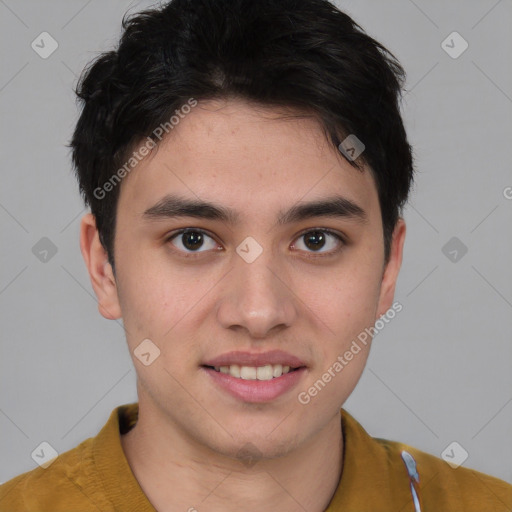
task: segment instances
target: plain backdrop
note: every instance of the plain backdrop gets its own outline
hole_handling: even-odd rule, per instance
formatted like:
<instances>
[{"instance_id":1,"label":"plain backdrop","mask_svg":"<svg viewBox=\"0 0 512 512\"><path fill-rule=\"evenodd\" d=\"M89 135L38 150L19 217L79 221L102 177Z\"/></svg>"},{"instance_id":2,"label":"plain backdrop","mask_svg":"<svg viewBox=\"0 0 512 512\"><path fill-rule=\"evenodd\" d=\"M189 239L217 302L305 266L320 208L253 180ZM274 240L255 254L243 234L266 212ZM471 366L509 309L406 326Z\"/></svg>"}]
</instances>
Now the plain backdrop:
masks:
<instances>
[{"instance_id":1,"label":"plain backdrop","mask_svg":"<svg viewBox=\"0 0 512 512\"><path fill-rule=\"evenodd\" d=\"M365 374L345 406L373 436L402 441L438 456L455 440L469 453L465 465L512 482L512 235L512 70L510 64L512 9L511 1L352 0L338 2L366 31L387 46L400 59L408 74L403 110L410 139L415 148L417 177L405 215L408 228L403 265L395 297L404 308L376 337ZM113 407L136 400L135 375L120 324L100 317L78 245L79 219L85 213L71 169L68 143L78 115L73 88L85 64L118 41L122 14L151 6L151 2L82 0L0 0L1 73L0 78L1 161L0 218L2 236L0 274L0 483L36 466L30 454L44 440L61 453L100 431ZM43 60L30 44L47 31L59 46L49 57ZM41 261L40 247L47 247L46 261ZM453 58L466 44L467 50Z\"/></svg>"}]
</instances>

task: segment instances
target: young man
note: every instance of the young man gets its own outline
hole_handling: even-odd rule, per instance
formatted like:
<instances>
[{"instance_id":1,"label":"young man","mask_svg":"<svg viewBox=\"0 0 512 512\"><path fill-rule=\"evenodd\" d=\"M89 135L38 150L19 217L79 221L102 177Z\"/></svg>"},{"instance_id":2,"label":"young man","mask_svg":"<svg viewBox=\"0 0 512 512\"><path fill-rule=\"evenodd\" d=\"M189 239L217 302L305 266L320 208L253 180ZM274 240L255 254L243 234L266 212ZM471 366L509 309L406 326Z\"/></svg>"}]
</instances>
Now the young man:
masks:
<instances>
[{"instance_id":1,"label":"young man","mask_svg":"<svg viewBox=\"0 0 512 512\"><path fill-rule=\"evenodd\" d=\"M466 468L453 469L442 460L399 443L371 438L349 414L340 409L359 381L371 344L371 326L400 309L393 299L406 233L401 213L413 178L412 158L398 107L403 71L393 56L326 0L174 0L160 8L127 19L118 50L101 55L86 71L76 91L84 104L71 144L81 191L92 212L81 220L81 247L102 316L123 321L137 375L138 403L117 407L100 433L43 467L19 476L0 487L0 511L269 511L512 511L512 485Z\"/></svg>"}]
</instances>

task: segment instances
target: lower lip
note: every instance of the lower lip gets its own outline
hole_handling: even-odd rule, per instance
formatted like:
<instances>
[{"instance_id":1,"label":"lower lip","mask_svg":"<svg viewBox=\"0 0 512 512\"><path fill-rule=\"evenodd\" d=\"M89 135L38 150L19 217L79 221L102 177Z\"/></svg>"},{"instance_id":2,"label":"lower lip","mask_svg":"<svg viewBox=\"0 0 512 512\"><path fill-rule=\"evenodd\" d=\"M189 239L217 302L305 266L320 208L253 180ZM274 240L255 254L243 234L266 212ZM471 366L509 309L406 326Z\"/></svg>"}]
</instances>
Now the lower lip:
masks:
<instances>
[{"instance_id":1,"label":"lower lip","mask_svg":"<svg viewBox=\"0 0 512 512\"><path fill-rule=\"evenodd\" d=\"M306 370L305 366L290 372L279 377L264 381L256 380L248 380L232 377L231 375L218 372L211 368L201 367L213 379L215 383L234 397L247 402L259 403L273 400L289 391L296 386Z\"/></svg>"}]
</instances>

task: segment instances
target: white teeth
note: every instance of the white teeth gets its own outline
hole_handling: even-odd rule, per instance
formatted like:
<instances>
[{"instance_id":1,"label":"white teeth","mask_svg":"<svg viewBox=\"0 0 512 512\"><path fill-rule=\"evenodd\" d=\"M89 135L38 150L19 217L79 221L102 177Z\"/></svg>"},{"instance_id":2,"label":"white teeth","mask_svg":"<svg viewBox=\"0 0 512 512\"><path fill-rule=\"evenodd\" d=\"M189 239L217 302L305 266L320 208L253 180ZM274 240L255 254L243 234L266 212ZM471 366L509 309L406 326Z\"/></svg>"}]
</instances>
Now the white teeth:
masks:
<instances>
[{"instance_id":1,"label":"white teeth","mask_svg":"<svg viewBox=\"0 0 512 512\"><path fill-rule=\"evenodd\" d=\"M268 380L279 377L290 372L290 366L284 366L280 364L270 365L270 364L258 367L242 366L234 364L230 366L226 366L214 367L215 370L222 373L231 375L233 377L245 380L262 380L260 381Z\"/></svg>"},{"instance_id":2,"label":"white teeth","mask_svg":"<svg viewBox=\"0 0 512 512\"><path fill-rule=\"evenodd\" d=\"M241 376L241 371L240 366L236 365L231 365L229 368L229 372L231 376L238 378L242 377Z\"/></svg>"},{"instance_id":3,"label":"white teeth","mask_svg":"<svg viewBox=\"0 0 512 512\"><path fill-rule=\"evenodd\" d=\"M281 376L283 373L283 366L279 364L273 366L273 378Z\"/></svg>"},{"instance_id":4,"label":"white teeth","mask_svg":"<svg viewBox=\"0 0 512 512\"><path fill-rule=\"evenodd\" d=\"M265 365L265 366L257 368L257 379L260 380L269 380L273 378L273 370L272 365Z\"/></svg>"},{"instance_id":5,"label":"white teeth","mask_svg":"<svg viewBox=\"0 0 512 512\"><path fill-rule=\"evenodd\" d=\"M242 366L240 369L240 375L241 379L246 380L256 380L257 378L257 368L253 367Z\"/></svg>"}]
</instances>

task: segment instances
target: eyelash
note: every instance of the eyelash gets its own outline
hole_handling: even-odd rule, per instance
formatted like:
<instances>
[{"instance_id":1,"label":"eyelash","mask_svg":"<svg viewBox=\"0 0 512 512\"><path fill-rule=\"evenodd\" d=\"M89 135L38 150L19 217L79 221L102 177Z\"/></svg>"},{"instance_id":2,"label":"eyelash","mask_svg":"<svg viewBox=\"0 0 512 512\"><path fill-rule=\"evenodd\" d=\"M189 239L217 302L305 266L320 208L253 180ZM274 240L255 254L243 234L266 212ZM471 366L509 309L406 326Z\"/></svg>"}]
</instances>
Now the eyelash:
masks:
<instances>
[{"instance_id":1,"label":"eyelash","mask_svg":"<svg viewBox=\"0 0 512 512\"><path fill-rule=\"evenodd\" d=\"M309 233L320 232L332 236L340 243L339 247L328 252L306 252L309 258L323 258L333 256L340 252L347 243L343 235L327 228L308 228L297 235L292 246L295 244L295 240L297 240ZM166 237L165 242L168 243L184 233L190 232L203 234L216 241L215 237L206 230L198 228L184 228L170 234L170 235ZM195 251L185 252L179 249L175 248L173 250L186 258L195 258L200 257L205 253L210 251Z\"/></svg>"}]
</instances>

